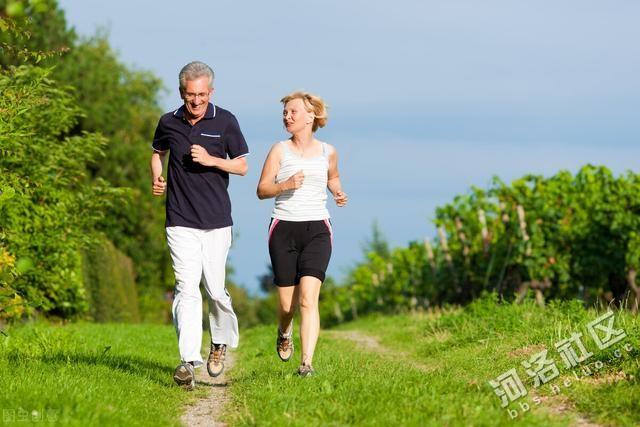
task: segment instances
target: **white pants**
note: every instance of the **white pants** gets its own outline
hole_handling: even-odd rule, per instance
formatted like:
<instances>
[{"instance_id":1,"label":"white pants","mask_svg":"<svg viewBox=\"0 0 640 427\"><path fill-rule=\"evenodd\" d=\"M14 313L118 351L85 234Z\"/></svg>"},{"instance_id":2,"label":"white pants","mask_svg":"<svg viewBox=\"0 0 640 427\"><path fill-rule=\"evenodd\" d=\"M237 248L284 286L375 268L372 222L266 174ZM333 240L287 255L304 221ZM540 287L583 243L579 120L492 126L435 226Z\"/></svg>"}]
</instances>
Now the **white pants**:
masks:
<instances>
[{"instance_id":1,"label":"white pants","mask_svg":"<svg viewBox=\"0 0 640 427\"><path fill-rule=\"evenodd\" d=\"M231 226L219 229L203 230L185 227L167 227L166 232L176 281L175 296L172 309L174 325L177 333L180 356L183 362L193 362L197 366L203 365L203 360L200 353L202 342L202 297L200 291L201 278L209 301L209 321L212 343L224 344L232 348L237 347L239 339L238 322L232 306L231 298L225 287L225 270L227 255L232 241Z\"/></svg>"}]
</instances>

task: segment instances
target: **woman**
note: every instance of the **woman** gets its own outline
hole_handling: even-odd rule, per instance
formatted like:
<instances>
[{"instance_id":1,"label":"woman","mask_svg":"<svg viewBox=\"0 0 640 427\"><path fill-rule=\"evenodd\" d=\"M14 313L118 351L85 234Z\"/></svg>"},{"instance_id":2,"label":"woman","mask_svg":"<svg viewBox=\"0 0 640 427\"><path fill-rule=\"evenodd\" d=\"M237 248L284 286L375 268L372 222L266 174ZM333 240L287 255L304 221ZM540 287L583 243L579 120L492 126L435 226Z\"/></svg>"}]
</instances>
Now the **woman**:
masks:
<instances>
[{"instance_id":1,"label":"woman","mask_svg":"<svg viewBox=\"0 0 640 427\"><path fill-rule=\"evenodd\" d=\"M317 129L325 126L327 121L326 105L320 97L304 92L295 92L284 97L283 123L291 138L273 145L265 161L256 193L260 199L275 197L275 204L269 228L269 251L279 297L277 352L282 361L288 361L293 353L293 318L296 305L300 306L301 321L300 332L302 351L298 375L311 376L315 374L312 364L314 352L320 329L318 303L321 284L324 280L332 249L332 230L326 203L328 187L338 207L346 206L348 196L342 190L338 170L336 149L330 145L315 139L314 133Z\"/></svg>"}]
</instances>

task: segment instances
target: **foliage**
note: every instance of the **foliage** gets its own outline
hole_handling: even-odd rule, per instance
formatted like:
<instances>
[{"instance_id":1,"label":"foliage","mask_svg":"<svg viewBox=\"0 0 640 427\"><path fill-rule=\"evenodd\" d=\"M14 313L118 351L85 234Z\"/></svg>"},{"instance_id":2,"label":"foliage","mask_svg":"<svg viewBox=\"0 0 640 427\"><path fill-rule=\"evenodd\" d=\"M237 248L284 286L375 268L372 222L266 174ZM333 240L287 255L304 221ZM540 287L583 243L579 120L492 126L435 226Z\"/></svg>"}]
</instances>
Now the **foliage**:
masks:
<instances>
[{"instance_id":1,"label":"foliage","mask_svg":"<svg viewBox=\"0 0 640 427\"><path fill-rule=\"evenodd\" d=\"M83 114L73 132L99 132L107 138L106 156L102 161L89 164L91 175L98 179L102 178L116 186L129 188L136 203L115 205L104 214L107 219L102 230L117 248L133 260L143 317L148 320L160 320L166 307L161 297L174 284L164 237L164 200L151 196L149 175L150 145L156 124L161 112L158 106L157 98L161 85L160 80L149 73L130 70L121 63L103 35L99 35L92 38L80 41L55 69L56 79L73 85L75 100Z\"/></svg>"},{"instance_id":2,"label":"foliage","mask_svg":"<svg viewBox=\"0 0 640 427\"><path fill-rule=\"evenodd\" d=\"M27 1L13 0L0 0L0 68L6 68L12 65L19 65L41 63L41 65L53 65L58 60L59 56L67 52L76 39L75 32L66 29L66 23L63 12L57 8L57 0L31 0ZM4 17L1 11L5 12Z\"/></svg>"},{"instance_id":3,"label":"foliage","mask_svg":"<svg viewBox=\"0 0 640 427\"><path fill-rule=\"evenodd\" d=\"M102 238L84 251L83 264L82 270L85 276L83 281L87 288L90 316L98 322L140 322L140 317L133 265L132 260L118 250L108 239Z\"/></svg>"},{"instance_id":4,"label":"foliage","mask_svg":"<svg viewBox=\"0 0 640 427\"><path fill-rule=\"evenodd\" d=\"M267 271L259 276L258 277L259 288L262 292L267 293L271 292L275 290L274 280L275 278L272 265L269 262L266 267Z\"/></svg>"},{"instance_id":5,"label":"foliage","mask_svg":"<svg viewBox=\"0 0 640 427\"><path fill-rule=\"evenodd\" d=\"M87 133L69 137L69 130L74 126L78 111L68 90L57 85L49 78L50 70L31 66L10 67L0 74L0 164L0 190L2 194L0 202L0 242L16 259L31 259L34 267L14 278L13 289L34 308L38 308L47 313L69 316L86 312L86 298L80 274L80 249L94 239L91 230L96 229L103 219L105 209L116 200L123 200L126 196L125 191L111 187L102 179L92 180L87 176L86 166L101 156L105 141L100 135Z\"/></svg>"},{"instance_id":6,"label":"foliage","mask_svg":"<svg viewBox=\"0 0 640 427\"><path fill-rule=\"evenodd\" d=\"M365 256L372 252L378 255L383 258L388 258L390 251L388 242L385 237L381 229L377 220L373 222L372 227L371 237L365 241L362 245L362 249Z\"/></svg>"},{"instance_id":7,"label":"foliage","mask_svg":"<svg viewBox=\"0 0 640 427\"><path fill-rule=\"evenodd\" d=\"M125 255L132 259L143 317L148 320L161 320L166 306L163 296L165 290L171 287L173 281L164 238L164 212L162 200L152 198L149 188L148 166L150 153L149 146L157 120L161 112L157 100L161 86L160 79L147 72L138 71L124 65L107 42L107 35L99 32L93 38L80 38L67 25L63 12L55 0L0 0L0 11L4 10L6 15L1 18L0 46L2 53L0 64L4 68L30 63L50 67L48 77L67 86L76 110L72 124L65 129L66 136L83 138L86 133L99 133L105 139L101 147L107 154L98 162L93 159L83 163L89 178L98 184L107 180L111 186L128 187L129 200L137 200L134 204L122 199L119 203L102 207L103 218L98 227ZM97 277L96 272L84 272L83 277ZM126 264L111 267L128 269ZM84 265L93 269L94 264Z\"/></svg>"},{"instance_id":8,"label":"foliage","mask_svg":"<svg viewBox=\"0 0 640 427\"><path fill-rule=\"evenodd\" d=\"M0 244L0 321L7 319L12 319L21 317L25 311L26 305L23 299L13 286L14 279L17 274L15 262L15 257L11 256Z\"/></svg>"},{"instance_id":9,"label":"foliage","mask_svg":"<svg viewBox=\"0 0 640 427\"><path fill-rule=\"evenodd\" d=\"M233 279L234 269L229 263L227 267L226 281L225 285L232 298L234 310L238 318L239 325L241 329L255 326L261 324L274 324L276 320L277 306L278 300L273 283L273 278L271 266L268 267L268 272L258 278L264 285L268 284L269 289L263 289L267 294L263 297L253 297L242 287L236 284Z\"/></svg>"},{"instance_id":10,"label":"foliage","mask_svg":"<svg viewBox=\"0 0 640 427\"><path fill-rule=\"evenodd\" d=\"M450 303L466 303L486 292L494 291L510 300L516 293L520 299L531 289L541 298L582 299L586 302L613 301L636 310L640 299L634 276L640 266L640 176L630 172L616 177L607 168L587 165L574 175L564 170L548 178L536 175L528 175L508 185L496 177L488 191L473 187L469 193L455 197L452 202L436 210L437 239L410 243L408 247L394 249L387 258L371 250L366 259L352 270L344 285L325 293L324 314L330 322L352 319L358 314L373 311L394 312Z\"/></svg>"}]
</instances>

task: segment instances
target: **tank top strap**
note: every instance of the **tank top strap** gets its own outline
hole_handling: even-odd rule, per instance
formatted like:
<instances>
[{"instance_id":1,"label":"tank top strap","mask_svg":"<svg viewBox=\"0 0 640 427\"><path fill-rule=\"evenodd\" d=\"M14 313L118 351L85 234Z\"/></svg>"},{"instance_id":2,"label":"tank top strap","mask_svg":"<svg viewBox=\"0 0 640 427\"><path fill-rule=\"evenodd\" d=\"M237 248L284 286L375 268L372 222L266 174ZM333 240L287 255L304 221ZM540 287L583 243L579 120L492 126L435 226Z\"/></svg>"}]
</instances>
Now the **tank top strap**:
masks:
<instances>
[{"instance_id":1,"label":"tank top strap","mask_svg":"<svg viewBox=\"0 0 640 427\"><path fill-rule=\"evenodd\" d=\"M326 158L327 158L328 149L327 148L327 144L323 142L321 143L322 147L322 156Z\"/></svg>"},{"instance_id":2,"label":"tank top strap","mask_svg":"<svg viewBox=\"0 0 640 427\"><path fill-rule=\"evenodd\" d=\"M288 146L286 141L280 141L280 143L283 147L283 150L284 154L292 154L290 148Z\"/></svg>"}]
</instances>

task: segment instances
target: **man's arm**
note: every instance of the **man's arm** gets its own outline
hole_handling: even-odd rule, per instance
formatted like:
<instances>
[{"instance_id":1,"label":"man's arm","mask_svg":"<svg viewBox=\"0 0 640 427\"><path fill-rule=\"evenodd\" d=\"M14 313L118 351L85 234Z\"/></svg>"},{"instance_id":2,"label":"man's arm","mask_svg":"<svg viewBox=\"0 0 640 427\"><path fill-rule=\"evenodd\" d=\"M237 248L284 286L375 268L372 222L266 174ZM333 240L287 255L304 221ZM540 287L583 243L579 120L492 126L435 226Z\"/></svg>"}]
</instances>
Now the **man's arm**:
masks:
<instances>
[{"instance_id":1,"label":"man's arm","mask_svg":"<svg viewBox=\"0 0 640 427\"><path fill-rule=\"evenodd\" d=\"M152 178L152 192L154 196L163 196L166 190L166 183L162 175L164 160L166 156L166 152L162 152L154 151L151 157L151 163L150 163Z\"/></svg>"},{"instance_id":2,"label":"man's arm","mask_svg":"<svg viewBox=\"0 0 640 427\"><path fill-rule=\"evenodd\" d=\"M233 159L224 159L209 155L204 147L197 145L191 145L191 154L193 161L206 166L217 168L228 173L244 176L248 170L248 164L245 156L241 156Z\"/></svg>"},{"instance_id":3,"label":"man's arm","mask_svg":"<svg viewBox=\"0 0 640 427\"><path fill-rule=\"evenodd\" d=\"M217 168L229 173L244 176L248 173L248 163L245 155L239 158L231 159L222 159L216 158L216 166Z\"/></svg>"}]
</instances>

